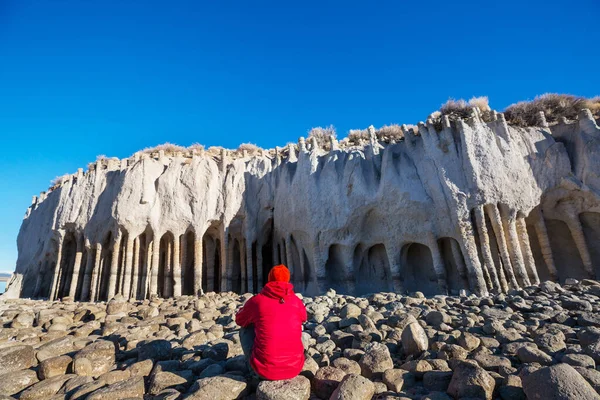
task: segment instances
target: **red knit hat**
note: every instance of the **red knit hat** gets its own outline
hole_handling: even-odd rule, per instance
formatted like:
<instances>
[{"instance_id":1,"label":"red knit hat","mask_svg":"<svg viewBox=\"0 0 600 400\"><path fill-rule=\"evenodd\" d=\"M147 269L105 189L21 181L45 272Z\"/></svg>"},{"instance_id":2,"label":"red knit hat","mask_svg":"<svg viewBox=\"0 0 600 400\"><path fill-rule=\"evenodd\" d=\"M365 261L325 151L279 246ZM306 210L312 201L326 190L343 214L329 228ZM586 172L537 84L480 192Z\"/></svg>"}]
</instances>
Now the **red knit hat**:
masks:
<instances>
[{"instance_id":1,"label":"red knit hat","mask_svg":"<svg viewBox=\"0 0 600 400\"><path fill-rule=\"evenodd\" d=\"M289 282L290 280L290 273L288 269L285 265L281 264L274 267L270 270L268 277L268 282L278 281L285 282Z\"/></svg>"}]
</instances>

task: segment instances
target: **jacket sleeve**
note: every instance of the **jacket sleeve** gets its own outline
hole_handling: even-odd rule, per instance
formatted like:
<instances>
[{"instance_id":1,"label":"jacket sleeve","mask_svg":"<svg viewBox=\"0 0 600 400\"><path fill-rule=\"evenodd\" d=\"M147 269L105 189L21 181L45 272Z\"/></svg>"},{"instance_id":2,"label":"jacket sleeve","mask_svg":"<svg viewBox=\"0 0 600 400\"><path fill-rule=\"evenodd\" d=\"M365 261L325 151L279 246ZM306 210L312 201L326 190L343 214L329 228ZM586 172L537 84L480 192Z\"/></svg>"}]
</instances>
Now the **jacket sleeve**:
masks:
<instances>
[{"instance_id":1,"label":"jacket sleeve","mask_svg":"<svg viewBox=\"0 0 600 400\"><path fill-rule=\"evenodd\" d=\"M256 310L255 297L251 297L237 313L235 318L236 324L242 327L246 327L254 323L256 315Z\"/></svg>"}]
</instances>

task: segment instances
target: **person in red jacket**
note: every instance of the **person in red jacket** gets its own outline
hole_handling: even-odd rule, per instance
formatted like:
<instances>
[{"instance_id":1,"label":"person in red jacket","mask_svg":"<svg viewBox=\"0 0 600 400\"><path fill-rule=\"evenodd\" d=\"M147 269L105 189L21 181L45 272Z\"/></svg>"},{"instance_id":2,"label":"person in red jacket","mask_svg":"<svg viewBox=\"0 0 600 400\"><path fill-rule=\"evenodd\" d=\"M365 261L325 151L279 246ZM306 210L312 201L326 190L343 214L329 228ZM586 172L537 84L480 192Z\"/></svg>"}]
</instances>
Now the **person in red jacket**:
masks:
<instances>
[{"instance_id":1,"label":"person in red jacket","mask_svg":"<svg viewBox=\"0 0 600 400\"><path fill-rule=\"evenodd\" d=\"M301 371L305 362L304 347L301 339L302 331L302 325L307 319L306 309L303 303L295 294L290 279L290 271L283 265L279 265L272 268L268 276L268 282L264 287L261 292L248 300L236 315L236 323L243 328L240 331L240 339L244 353L249 361L251 367L261 378L269 380L277 380L290 379L298 375Z\"/></svg>"}]
</instances>

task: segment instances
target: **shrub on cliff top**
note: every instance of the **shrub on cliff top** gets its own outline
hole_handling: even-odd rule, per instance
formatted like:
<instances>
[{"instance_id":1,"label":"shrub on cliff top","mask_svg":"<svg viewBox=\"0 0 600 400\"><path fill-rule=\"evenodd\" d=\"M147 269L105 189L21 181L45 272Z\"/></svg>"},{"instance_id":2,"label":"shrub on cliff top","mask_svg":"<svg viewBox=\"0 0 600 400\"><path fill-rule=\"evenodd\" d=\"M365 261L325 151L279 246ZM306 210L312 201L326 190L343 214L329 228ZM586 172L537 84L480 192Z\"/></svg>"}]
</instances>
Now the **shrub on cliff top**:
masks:
<instances>
[{"instance_id":1,"label":"shrub on cliff top","mask_svg":"<svg viewBox=\"0 0 600 400\"><path fill-rule=\"evenodd\" d=\"M537 97L532 101L523 101L509 106L504 112L505 118L509 124L520 126L534 126L539 125L539 112L543 111L548 123L556 122L562 117L571 120L575 120L582 109L588 108L596 115L600 113L600 97L596 97L591 99L586 99L582 97L564 94L547 93Z\"/></svg>"},{"instance_id":2,"label":"shrub on cliff top","mask_svg":"<svg viewBox=\"0 0 600 400\"><path fill-rule=\"evenodd\" d=\"M481 116L484 121L491 121L491 109L489 105L488 99L485 95L481 97L473 97L468 102L462 99L457 100L453 99L450 99L442 105L439 111L429 115L437 132L441 131L443 127L442 121L444 116L447 116L451 122L461 119L466 119L470 118L472 111L476 106L479 109Z\"/></svg>"},{"instance_id":3,"label":"shrub on cliff top","mask_svg":"<svg viewBox=\"0 0 600 400\"><path fill-rule=\"evenodd\" d=\"M311 129L308 133L308 138L314 137L317 142L317 146L326 150L330 150L330 136L336 137L336 131L333 125L324 128L322 127L315 127Z\"/></svg>"}]
</instances>

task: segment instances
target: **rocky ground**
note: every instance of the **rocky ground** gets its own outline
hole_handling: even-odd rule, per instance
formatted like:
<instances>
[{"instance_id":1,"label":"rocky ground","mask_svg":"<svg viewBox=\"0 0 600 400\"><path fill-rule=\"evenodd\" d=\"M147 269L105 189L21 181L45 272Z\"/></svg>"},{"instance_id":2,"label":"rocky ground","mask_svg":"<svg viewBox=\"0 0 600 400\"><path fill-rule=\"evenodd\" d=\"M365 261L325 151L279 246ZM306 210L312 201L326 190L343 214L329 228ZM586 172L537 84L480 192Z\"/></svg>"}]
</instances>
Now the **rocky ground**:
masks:
<instances>
[{"instance_id":1,"label":"rocky ground","mask_svg":"<svg viewBox=\"0 0 600 400\"><path fill-rule=\"evenodd\" d=\"M249 373L239 342L238 326L234 322L234 313L250 295L210 293L199 298L183 297L177 299L130 302L117 298L106 304L18 300L0 302L0 399L71 399L110 400L132 398L163 399L359 399L600 399L600 372L595 368L600 356L600 282L571 280L562 287L552 282L487 298L438 296L427 299L419 293L409 296L390 293L379 293L363 298L340 295L331 290L324 296L304 299L310 317L304 328L303 341L309 355L301 375L289 381L260 382Z\"/></svg>"}]
</instances>

